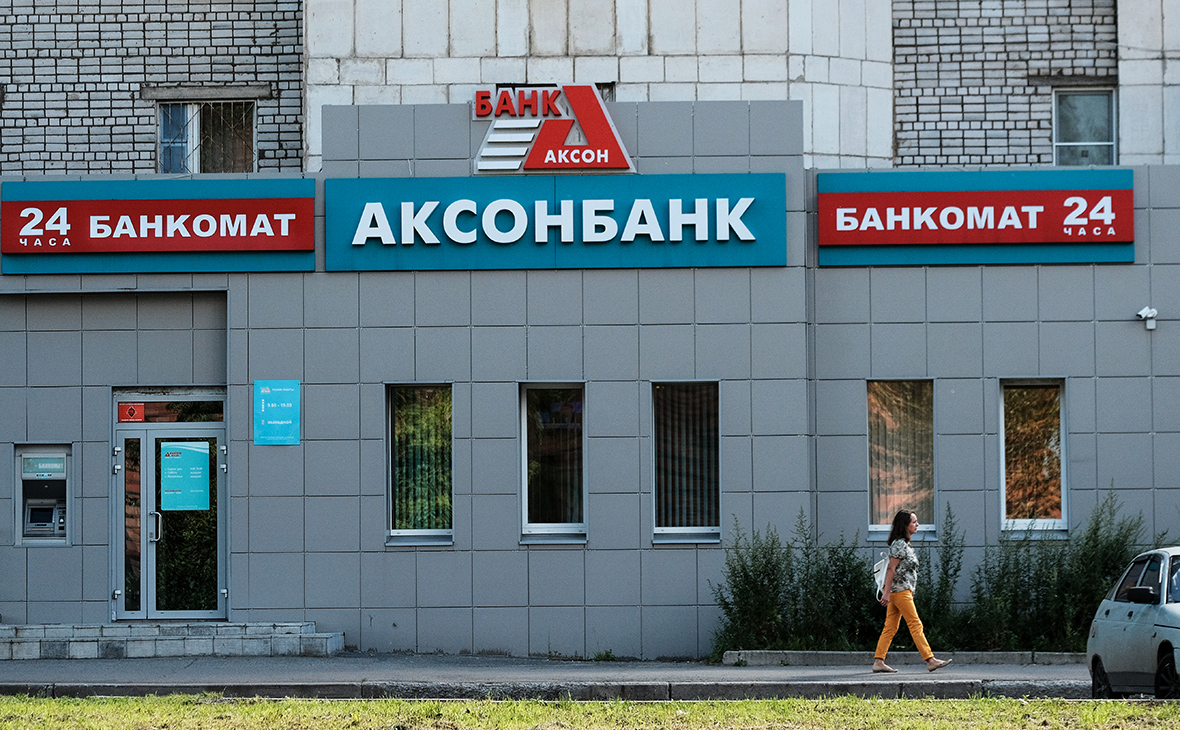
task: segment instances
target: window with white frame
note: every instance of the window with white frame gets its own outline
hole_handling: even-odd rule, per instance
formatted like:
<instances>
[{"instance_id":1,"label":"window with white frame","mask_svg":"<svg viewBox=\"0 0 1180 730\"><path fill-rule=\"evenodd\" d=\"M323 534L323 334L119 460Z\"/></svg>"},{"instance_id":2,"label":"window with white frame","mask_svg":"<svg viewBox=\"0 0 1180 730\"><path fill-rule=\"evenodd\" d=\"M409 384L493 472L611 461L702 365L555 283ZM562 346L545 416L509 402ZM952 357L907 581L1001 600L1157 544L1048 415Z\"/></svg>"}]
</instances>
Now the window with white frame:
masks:
<instances>
[{"instance_id":1,"label":"window with white frame","mask_svg":"<svg viewBox=\"0 0 1180 730\"><path fill-rule=\"evenodd\" d=\"M1117 163L1116 141L1117 137L1115 95L1112 89L1070 89L1056 91L1054 95L1054 154L1055 164L1061 166L1112 165Z\"/></svg>"},{"instance_id":2,"label":"window with white frame","mask_svg":"<svg viewBox=\"0 0 1180 730\"><path fill-rule=\"evenodd\" d=\"M934 411L933 382L929 380L877 380L867 382L870 528L889 527L896 513L903 508L914 511L922 522L934 523Z\"/></svg>"},{"instance_id":3,"label":"window with white frame","mask_svg":"<svg viewBox=\"0 0 1180 730\"><path fill-rule=\"evenodd\" d=\"M390 538L396 540L402 538L410 539L449 538L452 532L452 388L448 385L400 385L388 387L390 419Z\"/></svg>"},{"instance_id":4,"label":"window with white frame","mask_svg":"<svg viewBox=\"0 0 1180 730\"><path fill-rule=\"evenodd\" d=\"M717 383L656 383L652 385L655 488L655 537L657 541L716 540L720 538L719 491L719 389Z\"/></svg>"},{"instance_id":5,"label":"window with white frame","mask_svg":"<svg viewBox=\"0 0 1180 730\"><path fill-rule=\"evenodd\" d=\"M583 475L583 387L579 385L547 385L543 386L527 386L522 389L522 431L524 435L524 475L524 532L539 535L585 534Z\"/></svg>"},{"instance_id":6,"label":"window with white frame","mask_svg":"<svg viewBox=\"0 0 1180 730\"><path fill-rule=\"evenodd\" d=\"M254 129L255 104L251 101L208 101L196 103L159 103L159 148L158 153L159 173L227 173L254 172L256 168Z\"/></svg>"},{"instance_id":7,"label":"window with white frame","mask_svg":"<svg viewBox=\"0 0 1180 730\"><path fill-rule=\"evenodd\" d=\"M1065 529L1065 517L1062 400L1063 383L1050 381L1006 382L1002 383L1003 467L1003 503L1006 529Z\"/></svg>"}]
</instances>

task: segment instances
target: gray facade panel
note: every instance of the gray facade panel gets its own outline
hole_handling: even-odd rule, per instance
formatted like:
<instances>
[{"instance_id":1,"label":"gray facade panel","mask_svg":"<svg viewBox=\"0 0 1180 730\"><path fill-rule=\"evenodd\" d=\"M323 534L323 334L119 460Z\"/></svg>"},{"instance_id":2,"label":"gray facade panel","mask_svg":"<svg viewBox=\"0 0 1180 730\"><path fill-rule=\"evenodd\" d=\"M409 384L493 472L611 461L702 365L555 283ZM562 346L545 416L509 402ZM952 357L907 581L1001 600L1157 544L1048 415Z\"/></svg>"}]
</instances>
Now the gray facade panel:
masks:
<instances>
[{"instance_id":1,"label":"gray facade panel","mask_svg":"<svg viewBox=\"0 0 1180 730\"><path fill-rule=\"evenodd\" d=\"M480 550L472 555L473 577L473 597L474 605L482 607L501 607L520 606L521 597L527 595L529 580L529 553L516 550Z\"/></svg>"},{"instance_id":2,"label":"gray facade panel","mask_svg":"<svg viewBox=\"0 0 1180 730\"><path fill-rule=\"evenodd\" d=\"M927 312L926 289L926 272L921 269L893 268L877 268L871 270L869 279L870 305L873 323L917 323L925 321Z\"/></svg>"},{"instance_id":3,"label":"gray facade panel","mask_svg":"<svg viewBox=\"0 0 1180 730\"><path fill-rule=\"evenodd\" d=\"M927 373L927 327L923 324L877 324L873 326L870 345L871 373L874 378L883 379L911 379L924 377Z\"/></svg>"},{"instance_id":4,"label":"gray facade panel","mask_svg":"<svg viewBox=\"0 0 1180 730\"><path fill-rule=\"evenodd\" d=\"M474 653L526 656L529 652L529 609L524 607L494 608L477 607L473 611L472 621L473 631L473 649Z\"/></svg>"},{"instance_id":5,"label":"gray facade panel","mask_svg":"<svg viewBox=\"0 0 1180 730\"><path fill-rule=\"evenodd\" d=\"M491 271L473 273L471 281L471 314L472 324L478 326L524 326L527 322L526 271Z\"/></svg>"}]
</instances>

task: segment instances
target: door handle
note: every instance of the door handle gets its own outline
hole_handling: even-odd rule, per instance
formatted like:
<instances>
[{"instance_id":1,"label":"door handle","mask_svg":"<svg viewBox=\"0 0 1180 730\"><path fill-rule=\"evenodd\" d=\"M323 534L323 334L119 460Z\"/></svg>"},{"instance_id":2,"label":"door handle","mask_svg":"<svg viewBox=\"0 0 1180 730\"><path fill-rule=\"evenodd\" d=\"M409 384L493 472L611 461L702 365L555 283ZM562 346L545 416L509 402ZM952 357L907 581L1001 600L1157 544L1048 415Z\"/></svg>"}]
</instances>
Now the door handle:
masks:
<instances>
[{"instance_id":1,"label":"door handle","mask_svg":"<svg viewBox=\"0 0 1180 730\"><path fill-rule=\"evenodd\" d=\"M155 522L155 529L149 536L149 542L158 542L162 536L162 517L161 513L157 511L150 512Z\"/></svg>"}]
</instances>

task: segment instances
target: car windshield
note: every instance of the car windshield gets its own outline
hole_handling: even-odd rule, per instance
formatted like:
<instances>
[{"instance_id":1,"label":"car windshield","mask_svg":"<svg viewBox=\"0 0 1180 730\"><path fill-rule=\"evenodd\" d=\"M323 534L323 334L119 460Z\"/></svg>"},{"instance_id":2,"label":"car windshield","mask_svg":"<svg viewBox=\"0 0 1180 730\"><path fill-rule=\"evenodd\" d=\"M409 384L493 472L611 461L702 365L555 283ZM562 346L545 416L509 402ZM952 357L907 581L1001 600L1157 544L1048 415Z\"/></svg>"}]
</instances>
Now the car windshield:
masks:
<instances>
[{"instance_id":1,"label":"car windshield","mask_svg":"<svg viewBox=\"0 0 1180 730\"><path fill-rule=\"evenodd\" d=\"M1115 589L1113 599L1120 602L1129 602L1127 591L1138 583L1138 579L1142 575L1144 567L1148 561L1149 557L1145 556L1135 560L1125 574Z\"/></svg>"},{"instance_id":2,"label":"car windshield","mask_svg":"<svg viewBox=\"0 0 1180 730\"><path fill-rule=\"evenodd\" d=\"M1180 603L1180 555L1174 555L1171 559L1170 570L1168 584L1168 602L1175 603Z\"/></svg>"}]
</instances>

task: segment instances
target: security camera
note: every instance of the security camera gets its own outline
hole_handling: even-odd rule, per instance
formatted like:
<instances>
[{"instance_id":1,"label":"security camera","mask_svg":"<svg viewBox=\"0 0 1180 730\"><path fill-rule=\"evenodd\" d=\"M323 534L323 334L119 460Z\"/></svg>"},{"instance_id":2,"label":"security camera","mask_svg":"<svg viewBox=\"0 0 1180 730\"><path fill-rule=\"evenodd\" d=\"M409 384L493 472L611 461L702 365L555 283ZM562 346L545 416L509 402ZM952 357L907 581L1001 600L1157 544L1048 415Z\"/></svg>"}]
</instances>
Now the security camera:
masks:
<instances>
[{"instance_id":1,"label":"security camera","mask_svg":"<svg viewBox=\"0 0 1180 730\"><path fill-rule=\"evenodd\" d=\"M1138 319L1143 320L1153 319L1157 317L1158 311L1150 306L1146 306L1138 311L1136 315Z\"/></svg>"}]
</instances>

